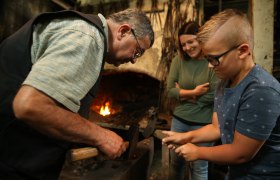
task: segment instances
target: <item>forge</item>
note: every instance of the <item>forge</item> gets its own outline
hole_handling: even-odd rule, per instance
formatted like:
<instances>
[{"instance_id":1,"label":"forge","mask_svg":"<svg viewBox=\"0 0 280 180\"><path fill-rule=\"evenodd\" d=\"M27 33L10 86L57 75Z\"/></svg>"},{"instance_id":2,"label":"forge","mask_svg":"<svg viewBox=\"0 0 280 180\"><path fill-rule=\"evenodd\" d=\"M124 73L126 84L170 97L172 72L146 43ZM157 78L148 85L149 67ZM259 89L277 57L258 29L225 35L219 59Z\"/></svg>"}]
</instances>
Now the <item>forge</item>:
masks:
<instances>
[{"instance_id":1,"label":"forge","mask_svg":"<svg viewBox=\"0 0 280 180\"><path fill-rule=\"evenodd\" d=\"M109 74L103 76L98 90L96 96L96 97L92 103L90 112L89 119L97 123L103 123L110 124L113 126L124 126L129 125L136 124L143 120L147 115L148 110L152 107L157 108L159 105L160 94L159 91L160 82L156 79L144 74L132 72L127 72L123 73ZM99 113L102 108L106 108L109 114L103 116Z\"/></svg>"}]
</instances>

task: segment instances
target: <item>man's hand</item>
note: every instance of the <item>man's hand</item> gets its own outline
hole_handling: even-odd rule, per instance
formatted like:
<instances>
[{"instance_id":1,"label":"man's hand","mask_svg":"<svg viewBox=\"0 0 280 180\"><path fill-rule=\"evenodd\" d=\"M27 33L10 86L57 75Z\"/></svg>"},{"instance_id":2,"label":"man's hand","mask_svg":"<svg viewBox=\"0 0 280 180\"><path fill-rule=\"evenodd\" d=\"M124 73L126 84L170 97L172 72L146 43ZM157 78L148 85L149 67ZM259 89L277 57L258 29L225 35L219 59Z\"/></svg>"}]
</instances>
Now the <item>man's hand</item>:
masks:
<instances>
[{"instance_id":1,"label":"man's hand","mask_svg":"<svg viewBox=\"0 0 280 180\"><path fill-rule=\"evenodd\" d=\"M186 161L193 161L198 160L199 156L198 158L198 147L196 145L189 143L186 144L181 146L179 146L179 147L175 149L175 151L178 155L183 157Z\"/></svg>"},{"instance_id":2,"label":"man's hand","mask_svg":"<svg viewBox=\"0 0 280 180\"><path fill-rule=\"evenodd\" d=\"M109 159L114 159L121 156L126 150L128 146L128 144L124 142L122 138L114 132L107 129L104 129L104 132L102 132L103 141L102 143L98 145L98 149L104 153Z\"/></svg>"}]
</instances>

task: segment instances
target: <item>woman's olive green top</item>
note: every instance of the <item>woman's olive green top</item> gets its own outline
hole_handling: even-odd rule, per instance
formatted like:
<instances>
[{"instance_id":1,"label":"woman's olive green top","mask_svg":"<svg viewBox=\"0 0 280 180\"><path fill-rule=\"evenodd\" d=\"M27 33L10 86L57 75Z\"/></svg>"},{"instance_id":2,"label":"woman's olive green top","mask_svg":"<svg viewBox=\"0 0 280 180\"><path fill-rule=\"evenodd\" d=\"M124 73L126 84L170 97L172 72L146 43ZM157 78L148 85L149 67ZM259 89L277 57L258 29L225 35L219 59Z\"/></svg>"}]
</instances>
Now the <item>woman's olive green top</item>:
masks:
<instances>
[{"instance_id":1,"label":"woman's olive green top","mask_svg":"<svg viewBox=\"0 0 280 180\"><path fill-rule=\"evenodd\" d=\"M217 84L219 80L215 75L213 69L208 67L208 62L204 59L198 60L194 59L186 60L181 60L180 56L176 56L172 61L168 77L167 84L168 97L177 99L181 103L174 109L173 114L175 117L179 118L188 122L200 123L205 124L211 123L212 113L213 113L214 95L214 91ZM179 88L176 88L176 81L179 85L181 89L192 90L197 86L209 82L210 84L210 88L208 92L198 97L195 103L187 101L180 101Z\"/></svg>"}]
</instances>

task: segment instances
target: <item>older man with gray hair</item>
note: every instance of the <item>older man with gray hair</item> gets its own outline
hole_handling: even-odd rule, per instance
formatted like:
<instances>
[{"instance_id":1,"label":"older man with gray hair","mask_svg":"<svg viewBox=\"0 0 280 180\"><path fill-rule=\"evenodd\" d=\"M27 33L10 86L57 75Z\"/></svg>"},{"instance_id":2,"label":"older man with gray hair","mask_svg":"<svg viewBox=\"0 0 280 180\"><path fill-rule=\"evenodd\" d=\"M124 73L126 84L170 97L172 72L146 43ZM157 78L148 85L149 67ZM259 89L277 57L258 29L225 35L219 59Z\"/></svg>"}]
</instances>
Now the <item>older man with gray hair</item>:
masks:
<instances>
[{"instance_id":1,"label":"older man with gray hair","mask_svg":"<svg viewBox=\"0 0 280 180\"><path fill-rule=\"evenodd\" d=\"M134 63L149 48L154 44L154 34L150 21L144 12L133 9L128 9L111 15L107 19L101 14L95 15L85 14L75 11L66 11L50 13L44 13L32 19L14 34L2 42L0 46L0 128L0 179L57 179L65 159L65 155L72 143L81 143L97 147L100 151L112 159L120 156L127 149L126 144L120 136L87 120L90 105L99 83L101 74L105 61L116 66L129 62Z\"/></svg>"}]
</instances>

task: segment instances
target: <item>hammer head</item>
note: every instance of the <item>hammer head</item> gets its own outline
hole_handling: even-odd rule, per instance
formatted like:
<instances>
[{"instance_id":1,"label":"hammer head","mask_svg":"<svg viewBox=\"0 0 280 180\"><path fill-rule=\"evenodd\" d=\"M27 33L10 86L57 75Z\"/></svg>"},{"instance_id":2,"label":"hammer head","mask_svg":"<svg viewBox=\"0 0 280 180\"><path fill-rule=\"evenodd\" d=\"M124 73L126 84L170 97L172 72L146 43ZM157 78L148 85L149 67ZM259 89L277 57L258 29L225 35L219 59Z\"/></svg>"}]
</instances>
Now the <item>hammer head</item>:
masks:
<instances>
[{"instance_id":1,"label":"hammer head","mask_svg":"<svg viewBox=\"0 0 280 180\"><path fill-rule=\"evenodd\" d=\"M143 130L142 135L146 138L147 138L153 135L153 133L154 133L157 120L157 108L153 107L151 107L148 112L149 114L149 119L150 119L146 128Z\"/></svg>"},{"instance_id":2,"label":"hammer head","mask_svg":"<svg viewBox=\"0 0 280 180\"><path fill-rule=\"evenodd\" d=\"M130 160L128 159L133 159L133 156L135 152L139 138L139 126L138 124L134 124L130 126L128 133L128 142L129 140L128 148L125 154L123 155L127 158L126 159Z\"/></svg>"}]
</instances>

